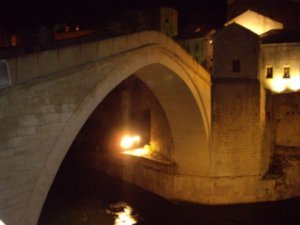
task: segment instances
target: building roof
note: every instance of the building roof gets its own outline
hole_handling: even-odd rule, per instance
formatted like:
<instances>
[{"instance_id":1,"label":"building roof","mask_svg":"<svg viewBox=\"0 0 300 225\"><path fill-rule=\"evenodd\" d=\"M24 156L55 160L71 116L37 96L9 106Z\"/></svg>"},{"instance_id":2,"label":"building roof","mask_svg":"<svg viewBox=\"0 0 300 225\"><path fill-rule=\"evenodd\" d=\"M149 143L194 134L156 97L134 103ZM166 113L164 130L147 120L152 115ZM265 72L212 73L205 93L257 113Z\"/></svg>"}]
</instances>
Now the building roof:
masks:
<instances>
[{"instance_id":1,"label":"building roof","mask_svg":"<svg viewBox=\"0 0 300 225\"><path fill-rule=\"evenodd\" d=\"M300 42L300 31L296 30L284 29L280 29L276 30L272 30L262 35L261 36L261 40L263 44L276 43L295 43Z\"/></svg>"},{"instance_id":2,"label":"building roof","mask_svg":"<svg viewBox=\"0 0 300 225\"><path fill-rule=\"evenodd\" d=\"M283 28L283 24L279 22L260 14L256 12L251 10L247 10L238 16L227 22L225 25L226 26L232 23L236 23L246 28L259 35L260 35L268 31L275 29L281 29Z\"/></svg>"},{"instance_id":3,"label":"building roof","mask_svg":"<svg viewBox=\"0 0 300 225\"><path fill-rule=\"evenodd\" d=\"M258 35L252 31L245 27L233 22L234 23L229 24L226 26L225 26L217 32L216 33L215 35L218 36L223 36L223 35L227 36L232 33L239 33L239 34L243 33L256 38L259 38L259 35Z\"/></svg>"},{"instance_id":4,"label":"building roof","mask_svg":"<svg viewBox=\"0 0 300 225\"><path fill-rule=\"evenodd\" d=\"M230 20L238 16L247 10L251 10L256 12L269 18L277 21L283 23L285 28L294 29L300 29L300 4L295 3L290 1L276 0L235 0L228 8L227 20Z\"/></svg>"}]
</instances>

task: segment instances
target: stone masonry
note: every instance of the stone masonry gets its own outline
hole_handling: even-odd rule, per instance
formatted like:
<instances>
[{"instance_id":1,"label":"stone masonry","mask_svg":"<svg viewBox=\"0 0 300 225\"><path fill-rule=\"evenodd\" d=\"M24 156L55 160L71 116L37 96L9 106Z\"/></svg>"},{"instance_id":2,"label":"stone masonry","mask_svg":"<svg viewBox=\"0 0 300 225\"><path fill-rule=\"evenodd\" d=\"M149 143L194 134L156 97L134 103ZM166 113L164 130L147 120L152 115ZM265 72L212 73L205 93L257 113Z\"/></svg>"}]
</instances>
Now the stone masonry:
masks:
<instances>
[{"instance_id":1,"label":"stone masonry","mask_svg":"<svg viewBox=\"0 0 300 225\"><path fill-rule=\"evenodd\" d=\"M272 135L273 130L266 129L266 124L273 124L272 119L268 119L269 114L275 115L268 96L260 85L258 79L248 76L238 81L234 80L220 79L211 85L211 76L177 44L159 32L148 31L109 39L81 44L8 59L12 85L0 91L0 219L7 225L33 225L37 223L39 215L52 182L61 163L78 133L94 110L111 91L124 80L133 74L148 86L159 102L166 115L173 139L172 165L167 165L149 161L142 158L130 157L121 162L125 166L122 178L169 199L180 200L208 204L222 204L276 200L299 196L299 167L298 161L294 159L285 172L285 180L272 175L268 165L272 163L273 139L278 143L286 143L287 138ZM276 134L282 133L286 127L279 121L275 124ZM299 119L296 115L292 118L285 117L290 121ZM283 114L275 112L276 117L281 118Z\"/></svg>"}]
</instances>

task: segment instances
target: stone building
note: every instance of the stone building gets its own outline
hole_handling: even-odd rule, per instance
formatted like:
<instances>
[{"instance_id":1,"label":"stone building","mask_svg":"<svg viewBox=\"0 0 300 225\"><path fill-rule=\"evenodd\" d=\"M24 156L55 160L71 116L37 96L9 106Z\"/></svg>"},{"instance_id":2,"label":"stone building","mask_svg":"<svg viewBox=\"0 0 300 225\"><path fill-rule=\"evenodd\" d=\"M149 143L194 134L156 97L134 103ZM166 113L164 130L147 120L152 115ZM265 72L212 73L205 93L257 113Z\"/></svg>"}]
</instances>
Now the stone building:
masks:
<instances>
[{"instance_id":1,"label":"stone building","mask_svg":"<svg viewBox=\"0 0 300 225\"><path fill-rule=\"evenodd\" d=\"M229 172L228 165L236 164L245 173L260 173L264 182L274 179L275 183L279 184L281 179L287 181L278 197L290 187L295 194L299 188L299 172L300 164L299 157L300 153L299 134L300 130L299 126L294 126L300 122L299 114L300 82L300 34L299 3L284 1L240 1L231 1L229 12L230 17L224 27L206 36L200 36L193 38L186 36L182 36L178 43L192 55L195 60L199 62L196 56L203 55L203 61L208 60L212 62L212 70L199 61L210 73L213 81L212 90L212 117L214 122L211 128L214 134L212 145L221 161L226 162L227 167L222 165L214 170L217 175L224 175L239 173L233 168ZM209 39L211 43L212 55L196 52L204 49L205 37ZM255 170L254 165L261 159L260 171ZM245 159L244 153L250 154L253 161ZM202 44L202 48L193 47L196 43ZM233 137L234 142L227 141ZM288 11L280 15L280 11ZM262 155L259 160L256 155ZM247 125L245 121L251 122Z\"/></svg>"},{"instance_id":2,"label":"stone building","mask_svg":"<svg viewBox=\"0 0 300 225\"><path fill-rule=\"evenodd\" d=\"M287 92L296 91L300 90L300 32L297 32L289 30L273 30L268 32L261 37L261 47L260 70L260 78L263 82L266 88L270 89L276 92Z\"/></svg>"},{"instance_id":3,"label":"stone building","mask_svg":"<svg viewBox=\"0 0 300 225\"><path fill-rule=\"evenodd\" d=\"M299 11L300 7L299 2L297 3L289 1L263 1L259 3L255 1L234 1L229 7L228 15L230 20L226 25L235 22L257 34L260 35L260 56L258 57L260 65L258 76L266 88L271 90L274 92L284 92L298 91L300 88L300 79L299 75L300 61L300 52L299 48L300 44L299 32L300 28L300 20ZM240 41L247 41L244 39L240 39Z\"/></svg>"},{"instance_id":4,"label":"stone building","mask_svg":"<svg viewBox=\"0 0 300 225\"><path fill-rule=\"evenodd\" d=\"M214 30L210 30L212 31L207 31L201 32L201 31L186 35L181 35L176 37L176 41L193 57L195 61L196 61L210 72L212 72L213 65L212 56L213 52L212 51L212 39L211 35L216 31ZM198 29L201 29L200 26ZM197 27L196 30L197 31Z\"/></svg>"},{"instance_id":5,"label":"stone building","mask_svg":"<svg viewBox=\"0 0 300 225\"><path fill-rule=\"evenodd\" d=\"M178 33L178 12L174 8L164 7L160 7L156 12L154 15L154 21L156 21L154 27L156 29L168 35L166 36L172 37L176 36Z\"/></svg>"},{"instance_id":6,"label":"stone building","mask_svg":"<svg viewBox=\"0 0 300 225\"><path fill-rule=\"evenodd\" d=\"M212 76L216 78L256 78L258 73L259 63L259 36L247 29L239 25L234 23L217 32L213 36L213 41L214 45L213 52L213 56L214 64Z\"/></svg>"},{"instance_id":7,"label":"stone building","mask_svg":"<svg viewBox=\"0 0 300 225\"><path fill-rule=\"evenodd\" d=\"M287 1L283 3L275 0L273 5L268 1L259 2L255 1L237 1L229 1L228 21L223 28L217 31L212 31L206 35L198 34L187 35L179 37L178 43L191 54L194 59L211 73L212 77L233 77L237 78L248 77L256 77L260 79L266 88L274 92L288 92L300 90L300 63L299 59L300 53L300 32L300 18L298 12L300 5L294 2ZM283 9L289 11L283 15L279 14ZM294 20L294 22L289 21Z\"/></svg>"}]
</instances>

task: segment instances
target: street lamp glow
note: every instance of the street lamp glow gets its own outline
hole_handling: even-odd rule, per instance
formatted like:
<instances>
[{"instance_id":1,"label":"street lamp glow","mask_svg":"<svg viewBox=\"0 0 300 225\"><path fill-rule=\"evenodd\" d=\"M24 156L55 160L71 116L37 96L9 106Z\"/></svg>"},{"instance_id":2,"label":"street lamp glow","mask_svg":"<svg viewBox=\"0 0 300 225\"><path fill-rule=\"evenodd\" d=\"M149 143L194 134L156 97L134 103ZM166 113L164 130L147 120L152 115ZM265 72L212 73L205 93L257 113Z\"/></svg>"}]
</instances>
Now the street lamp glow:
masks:
<instances>
[{"instance_id":1,"label":"street lamp glow","mask_svg":"<svg viewBox=\"0 0 300 225\"><path fill-rule=\"evenodd\" d=\"M137 147L139 144L141 140L140 136L137 135L133 136L125 135L122 139L120 143L120 146L124 149L129 149L135 147Z\"/></svg>"},{"instance_id":2,"label":"street lamp glow","mask_svg":"<svg viewBox=\"0 0 300 225\"><path fill-rule=\"evenodd\" d=\"M287 87L286 80L279 78L274 78L270 83L270 84L272 91L279 93L283 92Z\"/></svg>"},{"instance_id":3,"label":"street lamp glow","mask_svg":"<svg viewBox=\"0 0 300 225\"><path fill-rule=\"evenodd\" d=\"M289 89L293 91L297 91L300 90L300 78L298 77L294 78L291 78L289 81L288 85Z\"/></svg>"},{"instance_id":4,"label":"street lamp glow","mask_svg":"<svg viewBox=\"0 0 300 225\"><path fill-rule=\"evenodd\" d=\"M1 219L0 221L0 225L5 225L4 221L3 223Z\"/></svg>"}]
</instances>

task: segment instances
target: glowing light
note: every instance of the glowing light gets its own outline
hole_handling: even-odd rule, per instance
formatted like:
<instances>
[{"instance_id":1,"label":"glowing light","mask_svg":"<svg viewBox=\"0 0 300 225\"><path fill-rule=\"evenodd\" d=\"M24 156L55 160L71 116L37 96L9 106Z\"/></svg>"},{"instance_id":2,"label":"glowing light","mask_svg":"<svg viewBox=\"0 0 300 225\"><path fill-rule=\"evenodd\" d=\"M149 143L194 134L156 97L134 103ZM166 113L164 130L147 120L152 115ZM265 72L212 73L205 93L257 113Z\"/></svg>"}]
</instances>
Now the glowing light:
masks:
<instances>
[{"instance_id":1,"label":"glowing light","mask_svg":"<svg viewBox=\"0 0 300 225\"><path fill-rule=\"evenodd\" d=\"M270 83L271 89L272 91L277 92L279 93L284 91L287 87L287 83L286 80L279 78L275 78L271 80L270 79Z\"/></svg>"},{"instance_id":2,"label":"glowing light","mask_svg":"<svg viewBox=\"0 0 300 225\"><path fill-rule=\"evenodd\" d=\"M145 145L143 148L139 148L125 151L122 153L124 154L138 156L146 156L150 154L151 152L151 147L149 145Z\"/></svg>"},{"instance_id":3,"label":"glowing light","mask_svg":"<svg viewBox=\"0 0 300 225\"><path fill-rule=\"evenodd\" d=\"M106 209L105 212L110 214L114 215L115 219L114 225L132 225L137 223L136 216L137 218L137 215L133 215L133 209L125 202L117 202L119 203L111 204L109 205L109 209Z\"/></svg>"},{"instance_id":4,"label":"glowing light","mask_svg":"<svg viewBox=\"0 0 300 225\"><path fill-rule=\"evenodd\" d=\"M0 221L0 225L5 225L4 221L3 223L1 219Z\"/></svg>"},{"instance_id":5,"label":"glowing light","mask_svg":"<svg viewBox=\"0 0 300 225\"><path fill-rule=\"evenodd\" d=\"M300 78L298 77L296 78L291 78L288 83L288 88L293 91L297 91L300 90Z\"/></svg>"},{"instance_id":6,"label":"glowing light","mask_svg":"<svg viewBox=\"0 0 300 225\"><path fill-rule=\"evenodd\" d=\"M128 149L138 146L141 140L140 136L137 135L133 136L125 135L122 139L120 145L123 149Z\"/></svg>"},{"instance_id":7,"label":"glowing light","mask_svg":"<svg viewBox=\"0 0 300 225\"><path fill-rule=\"evenodd\" d=\"M282 76L277 76L272 79L265 80L266 83L269 88L274 92L280 93L284 91L293 91L295 92L300 90L300 77L298 76L295 77L295 76L288 79L282 78Z\"/></svg>"},{"instance_id":8,"label":"glowing light","mask_svg":"<svg viewBox=\"0 0 300 225\"><path fill-rule=\"evenodd\" d=\"M124 211L118 212L116 214L117 217L116 217L114 225L132 225L137 223L137 221L132 215L132 208L130 206L126 206L124 209Z\"/></svg>"}]
</instances>

